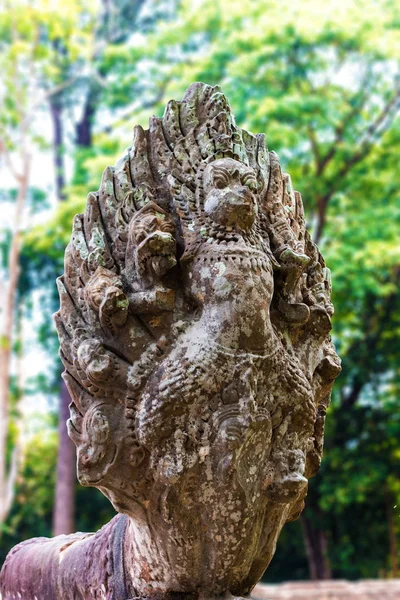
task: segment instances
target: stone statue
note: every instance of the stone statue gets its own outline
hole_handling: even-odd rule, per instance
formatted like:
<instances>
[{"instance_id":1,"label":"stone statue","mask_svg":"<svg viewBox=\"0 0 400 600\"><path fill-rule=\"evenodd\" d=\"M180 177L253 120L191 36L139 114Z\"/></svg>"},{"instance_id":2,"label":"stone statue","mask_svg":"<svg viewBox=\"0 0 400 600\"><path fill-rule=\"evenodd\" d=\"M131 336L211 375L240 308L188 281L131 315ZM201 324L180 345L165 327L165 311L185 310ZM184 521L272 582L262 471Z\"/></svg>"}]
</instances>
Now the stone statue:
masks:
<instances>
[{"instance_id":1,"label":"stone statue","mask_svg":"<svg viewBox=\"0 0 400 600\"><path fill-rule=\"evenodd\" d=\"M325 416L334 379L341 369L330 335L332 313L330 273L305 228L301 195L293 190L289 175L282 173L277 155L267 150L264 136L252 134L236 126L228 101L219 88L195 82L180 102L169 101L162 119L151 117L149 131L136 126L132 146L114 168L106 168L99 192L89 194L85 215L75 217L72 237L65 254L65 274L58 280L61 308L55 316L65 371L63 375L72 397L67 431L77 446L79 483L99 488L120 514L95 534L78 534L25 541L10 552L1 575L2 600L104 600L242 597L249 594L271 561L282 525L301 515L309 477L315 476L320 464Z\"/></svg>"}]
</instances>

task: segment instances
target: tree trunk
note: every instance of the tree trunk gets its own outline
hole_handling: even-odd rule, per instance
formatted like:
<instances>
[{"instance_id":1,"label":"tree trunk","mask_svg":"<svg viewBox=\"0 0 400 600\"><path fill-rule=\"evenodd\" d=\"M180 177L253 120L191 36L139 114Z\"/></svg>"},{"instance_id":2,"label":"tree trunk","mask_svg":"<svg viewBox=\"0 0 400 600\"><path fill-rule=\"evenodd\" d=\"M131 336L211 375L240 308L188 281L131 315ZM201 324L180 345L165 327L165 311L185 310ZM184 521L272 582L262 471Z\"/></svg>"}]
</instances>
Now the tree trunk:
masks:
<instances>
[{"instance_id":1,"label":"tree trunk","mask_svg":"<svg viewBox=\"0 0 400 600\"><path fill-rule=\"evenodd\" d=\"M327 553L327 541L325 532L314 525L309 517L302 516L301 520L304 538L310 573L310 578L313 580L326 580L332 578L332 574L329 559Z\"/></svg>"},{"instance_id":2,"label":"tree trunk","mask_svg":"<svg viewBox=\"0 0 400 600\"><path fill-rule=\"evenodd\" d=\"M53 518L53 535L68 534L75 531L75 525L74 521L76 466L75 465L75 446L68 436L66 422L69 417L69 412L70 396L64 381L62 381L61 390L59 420L59 443L57 469L57 475L55 499Z\"/></svg>"},{"instance_id":3,"label":"tree trunk","mask_svg":"<svg viewBox=\"0 0 400 600\"><path fill-rule=\"evenodd\" d=\"M390 553L391 571L391 576L394 578L398 578L399 574L398 563L398 549L397 538L395 529L395 525L393 515L393 497L388 487L387 487L385 492L386 510L388 526L389 540Z\"/></svg>"},{"instance_id":4,"label":"tree trunk","mask_svg":"<svg viewBox=\"0 0 400 600\"><path fill-rule=\"evenodd\" d=\"M8 267L9 280L5 290L3 321L3 328L0 339L0 525L5 521L11 507L14 482L17 473L14 467L14 455L9 469L7 469L7 445L9 418L9 390L13 331L15 316L15 302L20 270L19 261L21 245L21 225L28 187L30 164L29 156L24 154L22 162L23 166L23 173L18 178L18 192L15 210L14 227L9 254Z\"/></svg>"},{"instance_id":5,"label":"tree trunk","mask_svg":"<svg viewBox=\"0 0 400 600\"><path fill-rule=\"evenodd\" d=\"M64 151L63 144L63 133L62 110L61 102L59 96L50 96L50 109L53 125L53 147L54 155L55 177L57 198L60 200L65 200L65 174L64 159L63 155Z\"/></svg>"},{"instance_id":6,"label":"tree trunk","mask_svg":"<svg viewBox=\"0 0 400 600\"><path fill-rule=\"evenodd\" d=\"M98 86L94 84L89 87L81 119L76 126L76 142L79 147L92 147L92 131L98 93Z\"/></svg>"},{"instance_id":7,"label":"tree trunk","mask_svg":"<svg viewBox=\"0 0 400 600\"><path fill-rule=\"evenodd\" d=\"M69 417L69 405L71 401L69 393L63 380L61 380L59 410L59 440L55 496L53 514L53 535L70 534L75 531L75 523L74 519L75 503L76 459L75 446L68 436L66 422ZM53 145L56 191L59 202L65 200L65 168L63 154L63 134L62 105L60 97L50 97L50 106L53 125Z\"/></svg>"}]
</instances>

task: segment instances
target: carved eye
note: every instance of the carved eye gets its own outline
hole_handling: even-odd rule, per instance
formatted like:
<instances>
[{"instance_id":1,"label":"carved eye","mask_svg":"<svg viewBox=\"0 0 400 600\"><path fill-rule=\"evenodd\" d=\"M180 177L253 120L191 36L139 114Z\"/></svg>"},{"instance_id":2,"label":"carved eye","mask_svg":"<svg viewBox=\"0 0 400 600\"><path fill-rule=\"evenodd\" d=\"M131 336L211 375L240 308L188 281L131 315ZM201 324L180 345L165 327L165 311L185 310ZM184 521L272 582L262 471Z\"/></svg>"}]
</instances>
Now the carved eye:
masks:
<instances>
[{"instance_id":1,"label":"carved eye","mask_svg":"<svg viewBox=\"0 0 400 600\"><path fill-rule=\"evenodd\" d=\"M147 236L147 232L143 229L139 229L141 230L137 232L135 237L136 239L137 244L140 244Z\"/></svg>"},{"instance_id":2,"label":"carved eye","mask_svg":"<svg viewBox=\"0 0 400 600\"><path fill-rule=\"evenodd\" d=\"M230 177L229 174L226 169L221 166L216 166L218 167L214 167L213 174L213 184L216 188L221 189L222 189L228 186L230 181Z\"/></svg>"},{"instance_id":3,"label":"carved eye","mask_svg":"<svg viewBox=\"0 0 400 600\"><path fill-rule=\"evenodd\" d=\"M103 289L95 289L94 291L93 289L92 301L93 305L95 308L99 308L102 301L103 295Z\"/></svg>"},{"instance_id":4,"label":"carved eye","mask_svg":"<svg viewBox=\"0 0 400 600\"><path fill-rule=\"evenodd\" d=\"M110 428L108 420L106 416L99 410L95 408L95 411L87 415L85 422L85 429L86 435L91 442L95 444L101 444L105 443L109 436Z\"/></svg>"},{"instance_id":5,"label":"carved eye","mask_svg":"<svg viewBox=\"0 0 400 600\"><path fill-rule=\"evenodd\" d=\"M157 216L153 215L146 220L146 229L148 233L149 234L153 233L159 229L159 224L160 222Z\"/></svg>"},{"instance_id":6,"label":"carved eye","mask_svg":"<svg viewBox=\"0 0 400 600\"><path fill-rule=\"evenodd\" d=\"M243 179L243 184L247 186L252 192L256 192L258 188L257 182L255 178L252 174L248 174L250 175L245 175Z\"/></svg>"},{"instance_id":7,"label":"carved eye","mask_svg":"<svg viewBox=\"0 0 400 600\"><path fill-rule=\"evenodd\" d=\"M149 235L153 233L159 229L159 222L158 218L154 215L148 215L135 227L134 232L135 239L137 244L139 244L146 239Z\"/></svg>"},{"instance_id":8,"label":"carved eye","mask_svg":"<svg viewBox=\"0 0 400 600\"><path fill-rule=\"evenodd\" d=\"M226 187L227 185L227 180L226 182L225 178L219 178L219 177L214 179L214 186L219 189L222 189Z\"/></svg>"},{"instance_id":9,"label":"carved eye","mask_svg":"<svg viewBox=\"0 0 400 600\"><path fill-rule=\"evenodd\" d=\"M160 230L165 233L168 233L172 235L174 234L174 227L172 223L168 221L162 221L160 225Z\"/></svg>"}]
</instances>

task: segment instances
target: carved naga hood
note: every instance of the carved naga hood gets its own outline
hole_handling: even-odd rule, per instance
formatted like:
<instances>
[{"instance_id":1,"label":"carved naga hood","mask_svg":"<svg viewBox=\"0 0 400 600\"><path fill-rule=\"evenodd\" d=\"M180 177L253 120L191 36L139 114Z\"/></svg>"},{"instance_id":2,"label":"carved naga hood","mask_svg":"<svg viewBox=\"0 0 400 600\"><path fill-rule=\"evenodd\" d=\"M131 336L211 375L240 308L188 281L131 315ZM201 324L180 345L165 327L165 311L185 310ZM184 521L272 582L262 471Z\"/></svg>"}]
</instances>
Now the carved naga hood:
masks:
<instances>
[{"instance_id":1,"label":"carved naga hood","mask_svg":"<svg viewBox=\"0 0 400 600\"><path fill-rule=\"evenodd\" d=\"M72 237L65 254L65 274L58 280L61 304L56 320L65 370L64 377L72 398L69 432L78 450L78 476L81 484L99 487L118 511L128 515L132 535L144 537L149 548L145 585L133 546L125 546L126 576L138 597L161 597L170 590L189 594L196 590L211 596L228 590L236 594L246 594L257 582L273 556L278 535L284 523L299 516L304 504L308 478L316 474L321 460L324 421L333 382L341 367L330 338L332 308L330 273L305 228L302 199L280 167L277 155L268 151L264 135L254 135L236 126L228 101L219 88L196 82L188 89L181 102L169 101L163 118L151 117L148 131L135 126L133 144L114 168L106 168L99 192L89 194L85 214L75 217Z\"/></svg>"}]
</instances>

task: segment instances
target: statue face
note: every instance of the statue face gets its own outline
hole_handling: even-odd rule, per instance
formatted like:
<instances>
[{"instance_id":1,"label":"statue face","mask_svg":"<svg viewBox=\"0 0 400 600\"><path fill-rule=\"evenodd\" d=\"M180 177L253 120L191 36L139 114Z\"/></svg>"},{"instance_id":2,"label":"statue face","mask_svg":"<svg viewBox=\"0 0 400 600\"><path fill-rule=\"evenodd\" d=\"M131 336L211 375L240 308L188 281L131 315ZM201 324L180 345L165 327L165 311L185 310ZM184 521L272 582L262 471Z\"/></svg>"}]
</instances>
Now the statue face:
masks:
<instances>
[{"instance_id":1,"label":"statue face","mask_svg":"<svg viewBox=\"0 0 400 600\"><path fill-rule=\"evenodd\" d=\"M120 433L120 424L123 417L123 406L112 407L104 401L97 402L81 417L74 406L71 407L71 417L67 423L69 435L77 447L77 472L79 481L82 485L93 486L105 481L108 472L113 465L117 456L118 440Z\"/></svg>"},{"instance_id":2,"label":"statue face","mask_svg":"<svg viewBox=\"0 0 400 600\"><path fill-rule=\"evenodd\" d=\"M136 256L137 268L140 273L147 272L148 277L153 280L163 277L176 263L176 247L175 240L173 236L173 225L169 218L154 205L148 205L132 220L130 234L134 241L136 246Z\"/></svg>"},{"instance_id":3,"label":"statue face","mask_svg":"<svg viewBox=\"0 0 400 600\"><path fill-rule=\"evenodd\" d=\"M246 231L251 229L255 221L258 212L257 195L258 184L254 170L233 159L225 158L210 163L205 169L204 176L205 201L204 208L206 213L217 223L224 226Z\"/></svg>"}]
</instances>

